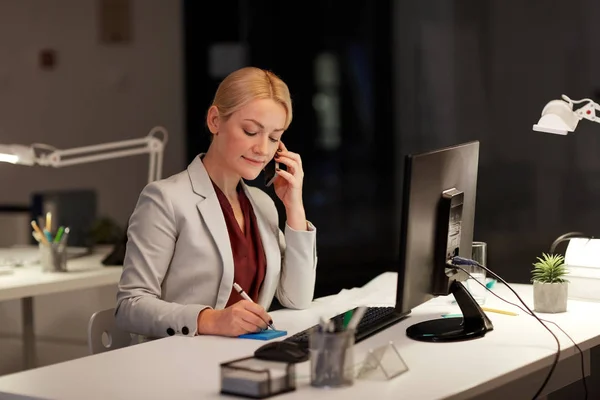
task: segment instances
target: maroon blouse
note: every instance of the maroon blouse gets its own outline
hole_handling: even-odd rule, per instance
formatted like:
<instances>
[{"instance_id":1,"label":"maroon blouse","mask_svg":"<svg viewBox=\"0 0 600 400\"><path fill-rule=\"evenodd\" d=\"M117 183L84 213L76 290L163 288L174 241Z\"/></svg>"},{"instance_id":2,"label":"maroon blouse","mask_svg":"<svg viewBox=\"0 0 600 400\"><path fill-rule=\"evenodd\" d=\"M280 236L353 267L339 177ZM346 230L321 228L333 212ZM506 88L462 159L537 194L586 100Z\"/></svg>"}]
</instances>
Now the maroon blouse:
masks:
<instances>
[{"instance_id":1,"label":"maroon blouse","mask_svg":"<svg viewBox=\"0 0 600 400\"><path fill-rule=\"evenodd\" d=\"M242 231L235 217L232 207L224 193L213 183L224 216L230 240L234 264L234 281L240 285L253 301L257 302L260 289L263 282L266 270L266 260L256 218L252 206L240 184L237 189L238 197L243 215L245 232ZM226 306L227 307L243 299L233 288Z\"/></svg>"}]
</instances>

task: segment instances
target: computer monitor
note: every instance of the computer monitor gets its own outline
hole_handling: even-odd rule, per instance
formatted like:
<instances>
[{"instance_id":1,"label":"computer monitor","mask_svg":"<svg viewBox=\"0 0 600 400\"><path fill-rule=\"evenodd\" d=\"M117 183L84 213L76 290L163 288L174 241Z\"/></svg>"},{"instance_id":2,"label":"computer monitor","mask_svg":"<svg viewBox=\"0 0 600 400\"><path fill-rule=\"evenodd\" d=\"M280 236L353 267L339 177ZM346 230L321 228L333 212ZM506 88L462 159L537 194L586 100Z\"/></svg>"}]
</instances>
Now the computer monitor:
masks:
<instances>
[{"instance_id":1,"label":"computer monitor","mask_svg":"<svg viewBox=\"0 0 600 400\"><path fill-rule=\"evenodd\" d=\"M474 217L479 150L479 142L470 142L464 144L406 157L401 220L396 302L394 307L369 307L355 332L355 342L359 342L407 318L414 308L436 296L453 294L463 314L463 318L443 318L414 324L407 329L407 335L413 339L425 341L454 341L471 339L482 336L493 327L482 309L460 282L467 278L466 274L448 266L446 262L455 255L470 258L473 236ZM312 330L317 329L315 325L284 340L300 343L307 349L309 335ZM344 318L344 313L332 317L333 326L341 326Z\"/></svg>"},{"instance_id":2,"label":"computer monitor","mask_svg":"<svg viewBox=\"0 0 600 400\"><path fill-rule=\"evenodd\" d=\"M405 163L398 276L396 310L405 313L434 297L453 294L463 314L463 318L442 318L414 324L405 331L410 338L423 341L454 341L471 339L485 335L493 326L479 305L461 283L469 276L456 268L449 268L446 262L456 255L467 258L471 257L474 221L479 151L479 142L475 141L420 154L406 156Z\"/></svg>"}]
</instances>

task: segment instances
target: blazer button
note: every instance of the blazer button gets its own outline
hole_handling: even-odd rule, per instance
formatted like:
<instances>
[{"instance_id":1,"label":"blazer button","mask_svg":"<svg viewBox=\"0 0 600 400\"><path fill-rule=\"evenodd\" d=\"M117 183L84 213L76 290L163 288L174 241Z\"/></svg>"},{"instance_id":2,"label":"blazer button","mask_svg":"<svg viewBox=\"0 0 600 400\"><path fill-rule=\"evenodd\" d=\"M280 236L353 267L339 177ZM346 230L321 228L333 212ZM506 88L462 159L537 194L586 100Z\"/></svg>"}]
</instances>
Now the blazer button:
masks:
<instances>
[{"instance_id":1,"label":"blazer button","mask_svg":"<svg viewBox=\"0 0 600 400\"><path fill-rule=\"evenodd\" d=\"M184 326L181 331L183 335L187 335L189 334L189 330L187 326Z\"/></svg>"},{"instance_id":2,"label":"blazer button","mask_svg":"<svg viewBox=\"0 0 600 400\"><path fill-rule=\"evenodd\" d=\"M175 333L175 331L173 330L174 329L169 327L167 330L167 334L170 336L173 336Z\"/></svg>"}]
</instances>

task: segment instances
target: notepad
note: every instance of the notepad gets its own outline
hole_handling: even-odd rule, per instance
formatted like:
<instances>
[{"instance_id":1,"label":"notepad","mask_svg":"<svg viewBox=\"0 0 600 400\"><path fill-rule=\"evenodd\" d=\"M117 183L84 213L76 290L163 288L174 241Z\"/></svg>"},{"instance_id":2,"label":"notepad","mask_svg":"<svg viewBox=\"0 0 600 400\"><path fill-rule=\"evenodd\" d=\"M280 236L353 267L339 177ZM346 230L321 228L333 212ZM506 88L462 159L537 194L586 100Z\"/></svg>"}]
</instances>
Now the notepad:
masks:
<instances>
[{"instance_id":1,"label":"notepad","mask_svg":"<svg viewBox=\"0 0 600 400\"><path fill-rule=\"evenodd\" d=\"M287 331L275 330L266 330L256 333L250 333L238 336L239 338L259 340L269 340L283 336L287 335Z\"/></svg>"}]
</instances>

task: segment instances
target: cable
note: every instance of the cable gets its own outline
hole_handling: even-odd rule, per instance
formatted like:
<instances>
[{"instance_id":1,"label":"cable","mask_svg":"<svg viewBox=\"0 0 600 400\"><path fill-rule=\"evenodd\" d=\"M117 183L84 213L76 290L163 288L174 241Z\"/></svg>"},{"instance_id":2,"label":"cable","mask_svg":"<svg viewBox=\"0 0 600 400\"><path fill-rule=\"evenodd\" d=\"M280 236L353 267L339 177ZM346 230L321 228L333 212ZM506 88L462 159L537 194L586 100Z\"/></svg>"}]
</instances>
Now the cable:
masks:
<instances>
[{"instance_id":1,"label":"cable","mask_svg":"<svg viewBox=\"0 0 600 400\"><path fill-rule=\"evenodd\" d=\"M585 368L583 351L573 338L569 335L555 322L543 319L539 320L552 324L558 328L574 345L580 354L582 378L586 400L588 399L588 390L585 373ZM484 284L474 277L467 271L461 267L454 265L458 268L474 279L476 283L483 287L489 292L497 298L508 304L509 304L518 308L527 314L532 315L522 307L501 297L495 293Z\"/></svg>"},{"instance_id":2,"label":"cable","mask_svg":"<svg viewBox=\"0 0 600 400\"><path fill-rule=\"evenodd\" d=\"M550 248L550 254L554 254L557 245L564 241L566 241L577 238L587 238L589 242L589 240L593 239L593 237L589 237L584 234L585 233L579 232L569 232L567 233L562 235L555 239Z\"/></svg>"},{"instance_id":3,"label":"cable","mask_svg":"<svg viewBox=\"0 0 600 400\"><path fill-rule=\"evenodd\" d=\"M527 314L534 317L540 321L546 322L554 325L564 334L569 338L580 354L581 370L582 378L586 400L588 399L588 390L586 378L583 351L573 338L569 335L555 322L539 318L529 309L523 301L507 283L500 277L492 271L472 260L464 259L459 258L460 262L466 261L465 265L477 265L490 273L507 286L525 306L527 310L520 306L501 297L492 291L484 284L475 278L467 271L458 265L452 264L451 265L458 268L464 272L493 295L504 302L518 308ZM543 390L553 371L551 370L547 379L538 392L538 395ZM560 343L558 347L559 348L558 353L560 353ZM555 335L551 332L555 339L557 339Z\"/></svg>"},{"instance_id":4,"label":"cable","mask_svg":"<svg viewBox=\"0 0 600 400\"><path fill-rule=\"evenodd\" d=\"M547 376L541 386L533 397L533 399L537 399L544 389L549 381L558 363L561 349L560 342L558 338L551 329L547 327L541 319L533 312L516 292L505 280L492 271L473 260L456 256L451 259L450 265L459 268L464 271L465 270L458 265L477 266L485 270L493 276L499 281L507 286L519 300L529 312L530 315L537 319L540 323L554 338L557 344L557 351L553 363Z\"/></svg>"}]
</instances>

